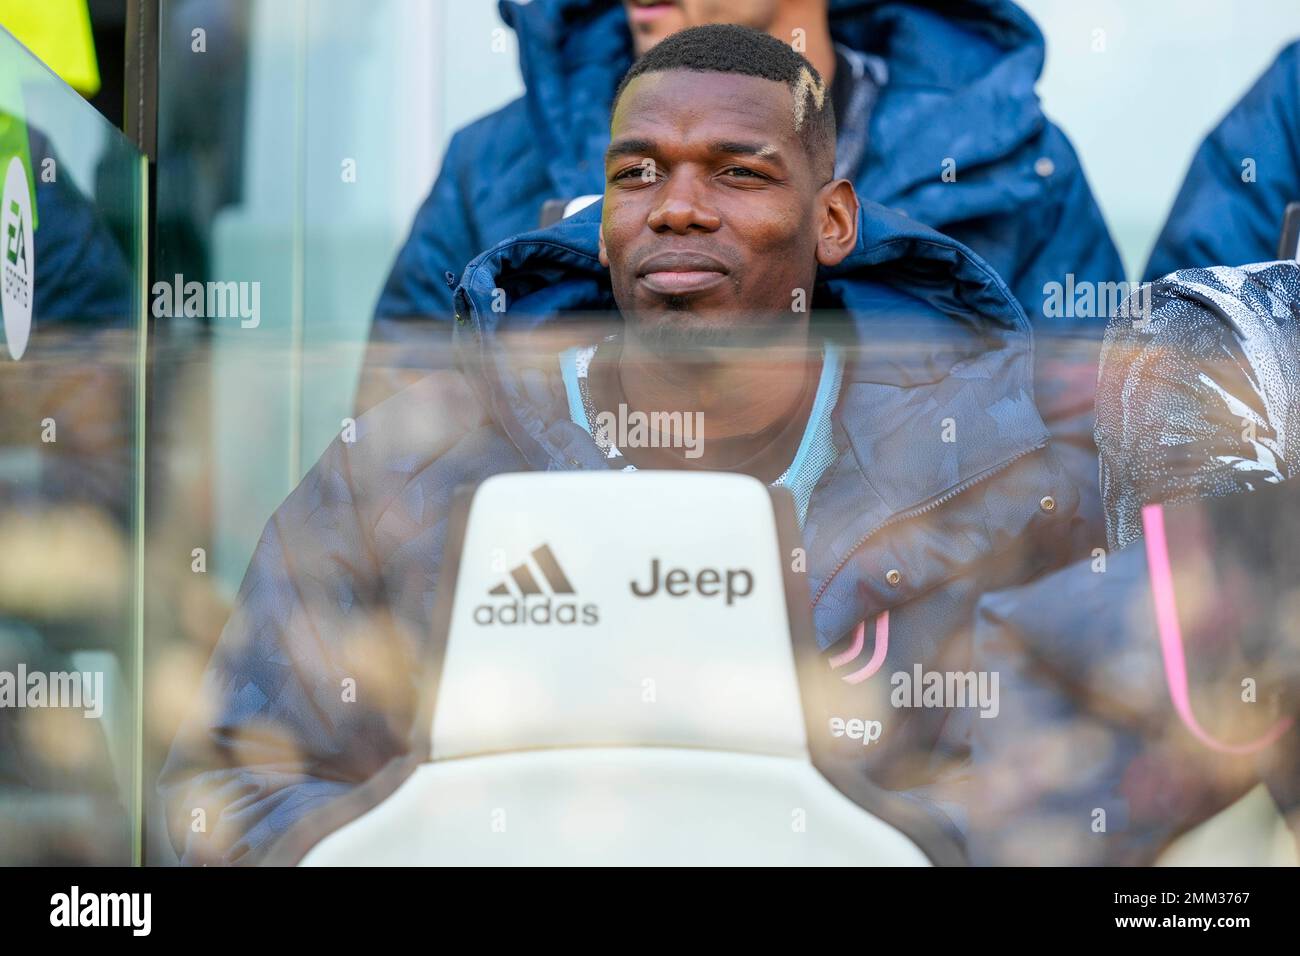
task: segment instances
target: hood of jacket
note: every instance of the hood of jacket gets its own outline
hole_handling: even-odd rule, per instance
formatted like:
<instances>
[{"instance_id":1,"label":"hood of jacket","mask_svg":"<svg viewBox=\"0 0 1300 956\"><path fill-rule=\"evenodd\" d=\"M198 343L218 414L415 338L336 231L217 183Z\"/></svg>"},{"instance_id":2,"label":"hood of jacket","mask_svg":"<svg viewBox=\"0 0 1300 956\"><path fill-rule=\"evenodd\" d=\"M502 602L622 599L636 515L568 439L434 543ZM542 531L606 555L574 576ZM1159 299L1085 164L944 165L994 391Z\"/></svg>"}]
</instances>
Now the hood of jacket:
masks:
<instances>
[{"instance_id":1,"label":"hood of jacket","mask_svg":"<svg viewBox=\"0 0 1300 956\"><path fill-rule=\"evenodd\" d=\"M973 177L959 178L961 192L971 194L966 211L952 205L957 184L938 182L939 161L950 157L960 170L974 168L1006 156L1042 131L1046 123L1034 89L1044 62L1044 38L1030 17L1010 0L954 0L947 2L884 0L830 0L830 25L833 38L848 47L881 58L889 77L873 115L862 170L849 173L866 196L889 204L895 196L924 183L944 191L942 209L953 209L949 222L977 214L998 201L1013 203L1037 194L1043 185L1028 167L1012 184L1002 179L993 192ZM587 158L601 155L608 141L609 108L616 84L633 61L632 40L623 6L615 0L500 0L501 17L517 33L526 112L539 155L545 156L555 195L570 197L602 192L602 173ZM927 199L913 196L911 213L926 220Z\"/></svg>"},{"instance_id":2,"label":"hood of jacket","mask_svg":"<svg viewBox=\"0 0 1300 956\"><path fill-rule=\"evenodd\" d=\"M880 206L864 204L856 249L840 266L820 271L812 308L834 318L835 334L848 342L843 381L833 424L840 455L815 492L805 525L809 574L815 600L829 595L843 621L817 623L826 640L874 606L885 607L959 572L962 548L951 545L1000 534L985 505L976 517L936 506L1046 444L1048 435L1033 401L1032 343L1025 315L994 270L958 242ZM534 471L609 467L590 436L569 418L555 353L528 346L546 337L534 334L579 315L617 316L608 274L597 260L600 203L549 228L507 240L470 263L456 292L457 346L462 364L494 422ZM903 586L873 594L851 590L837 596L830 584L866 537L912 512L925 513L936 540L916 544L935 558ZM1068 493L1059 487L1063 513L1072 510ZM957 441L940 439L949 424L957 430Z\"/></svg>"}]
</instances>

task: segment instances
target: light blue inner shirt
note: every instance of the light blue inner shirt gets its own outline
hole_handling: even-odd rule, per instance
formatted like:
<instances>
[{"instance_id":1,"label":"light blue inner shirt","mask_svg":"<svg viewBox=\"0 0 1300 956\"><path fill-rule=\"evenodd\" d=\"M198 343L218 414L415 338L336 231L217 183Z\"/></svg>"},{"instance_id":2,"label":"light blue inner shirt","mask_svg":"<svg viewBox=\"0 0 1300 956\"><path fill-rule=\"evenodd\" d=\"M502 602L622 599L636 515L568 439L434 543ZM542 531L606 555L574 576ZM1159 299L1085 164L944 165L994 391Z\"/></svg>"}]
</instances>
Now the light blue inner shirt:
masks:
<instances>
[{"instance_id":1,"label":"light blue inner shirt","mask_svg":"<svg viewBox=\"0 0 1300 956\"><path fill-rule=\"evenodd\" d=\"M842 356L836 344L828 340L823 342L823 365L814 400L802 438L791 464L770 486L788 488L794 500L799 524L803 526L813 490L838 455L832 438L831 415L837 403L842 377ZM571 419L596 439L595 424L598 414L584 385L597 345L570 348L560 354L560 363ZM612 443L606 445L597 440L608 459L625 458ZM634 465L626 464L622 471L636 471Z\"/></svg>"}]
</instances>

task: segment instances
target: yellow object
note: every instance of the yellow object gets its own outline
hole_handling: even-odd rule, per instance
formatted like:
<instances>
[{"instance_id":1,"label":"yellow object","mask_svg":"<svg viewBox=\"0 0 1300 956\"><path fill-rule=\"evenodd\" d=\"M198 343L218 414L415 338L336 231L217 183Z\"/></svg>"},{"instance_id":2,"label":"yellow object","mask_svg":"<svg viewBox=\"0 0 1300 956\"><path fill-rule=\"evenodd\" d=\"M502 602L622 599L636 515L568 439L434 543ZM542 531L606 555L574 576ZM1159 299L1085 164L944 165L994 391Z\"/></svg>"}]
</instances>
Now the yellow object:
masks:
<instances>
[{"instance_id":1,"label":"yellow object","mask_svg":"<svg viewBox=\"0 0 1300 956\"><path fill-rule=\"evenodd\" d=\"M67 83L83 95L92 96L100 89L101 82L96 57L87 0L0 0L0 24Z\"/></svg>"}]
</instances>

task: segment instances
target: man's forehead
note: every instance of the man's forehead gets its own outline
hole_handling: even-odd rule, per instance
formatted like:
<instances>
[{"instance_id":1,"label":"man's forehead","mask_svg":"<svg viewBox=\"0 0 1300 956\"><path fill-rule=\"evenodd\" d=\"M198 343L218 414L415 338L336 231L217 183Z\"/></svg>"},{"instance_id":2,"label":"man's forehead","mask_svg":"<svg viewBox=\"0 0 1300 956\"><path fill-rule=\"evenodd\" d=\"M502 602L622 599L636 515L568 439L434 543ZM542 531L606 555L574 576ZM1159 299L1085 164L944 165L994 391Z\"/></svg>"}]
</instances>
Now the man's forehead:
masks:
<instances>
[{"instance_id":1,"label":"man's forehead","mask_svg":"<svg viewBox=\"0 0 1300 956\"><path fill-rule=\"evenodd\" d=\"M630 83L620 99L610 128L613 138L633 137L654 140L654 130L669 132L675 137L685 137L711 142L743 136L746 141L762 141L774 150L797 142L796 113L792 92L785 83L745 75L672 70L641 75Z\"/></svg>"}]
</instances>

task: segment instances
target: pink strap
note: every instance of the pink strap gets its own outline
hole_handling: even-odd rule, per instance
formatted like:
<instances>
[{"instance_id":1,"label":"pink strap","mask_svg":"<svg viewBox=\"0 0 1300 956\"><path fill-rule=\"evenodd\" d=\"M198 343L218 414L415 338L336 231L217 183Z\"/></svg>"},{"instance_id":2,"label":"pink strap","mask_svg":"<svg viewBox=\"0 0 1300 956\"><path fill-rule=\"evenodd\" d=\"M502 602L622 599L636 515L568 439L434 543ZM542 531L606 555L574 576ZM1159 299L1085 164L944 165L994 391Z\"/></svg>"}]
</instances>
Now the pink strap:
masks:
<instances>
[{"instance_id":1,"label":"pink strap","mask_svg":"<svg viewBox=\"0 0 1300 956\"><path fill-rule=\"evenodd\" d=\"M861 669L841 677L846 683L855 684L863 682L879 670L883 663L887 653L889 640L889 611L883 611L876 619L873 653L868 663ZM864 646L865 620L858 625L853 646L847 651L831 659L831 668L836 668L856 658Z\"/></svg>"},{"instance_id":2,"label":"pink strap","mask_svg":"<svg viewBox=\"0 0 1300 956\"><path fill-rule=\"evenodd\" d=\"M1176 711L1190 732L1205 745L1219 752L1240 755L1255 753L1275 743L1293 725L1290 717L1281 720L1262 737L1252 742L1240 744L1230 744L1219 741L1201 727L1192 711L1182 637L1177 615L1171 567L1161 504L1146 505L1142 512L1147 556L1159 635L1168 687Z\"/></svg>"}]
</instances>

